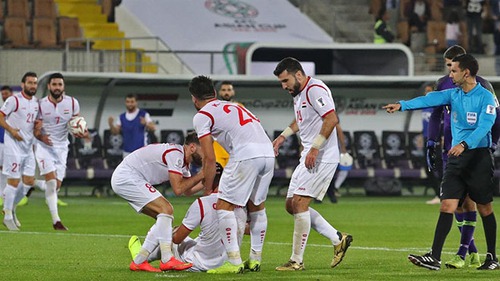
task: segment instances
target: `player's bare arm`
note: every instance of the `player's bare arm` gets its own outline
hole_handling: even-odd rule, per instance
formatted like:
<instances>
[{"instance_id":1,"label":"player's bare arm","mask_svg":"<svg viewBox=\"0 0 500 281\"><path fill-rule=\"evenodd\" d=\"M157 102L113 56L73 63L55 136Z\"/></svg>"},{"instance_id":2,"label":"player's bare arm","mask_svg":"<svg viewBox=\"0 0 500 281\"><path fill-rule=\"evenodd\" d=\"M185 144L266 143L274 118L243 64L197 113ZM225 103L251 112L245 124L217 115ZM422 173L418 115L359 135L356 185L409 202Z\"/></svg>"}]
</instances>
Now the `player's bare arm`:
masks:
<instances>
[{"instance_id":1,"label":"player's bare arm","mask_svg":"<svg viewBox=\"0 0 500 281\"><path fill-rule=\"evenodd\" d=\"M204 189L204 186L202 182L199 182L199 183L195 185L191 188L187 189L183 194L186 196L191 196Z\"/></svg>"},{"instance_id":2,"label":"player's bare arm","mask_svg":"<svg viewBox=\"0 0 500 281\"><path fill-rule=\"evenodd\" d=\"M0 126L4 128L8 133L12 135L12 137L18 141L23 141L23 138L20 136L19 131L21 130L12 127L6 122L5 117L3 113L0 113Z\"/></svg>"},{"instance_id":3,"label":"player's bare arm","mask_svg":"<svg viewBox=\"0 0 500 281\"><path fill-rule=\"evenodd\" d=\"M172 238L172 242L176 244L180 244L192 231L187 228L183 225L181 224L178 228L173 234Z\"/></svg>"},{"instance_id":4,"label":"player's bare arm","mask_svg":"<svg viewBox=\"0 0 500 281\"><path fill-rule=\"evenodd\" d=\"M310 169L314 168L316 164L316 160L319 153L319 150L323 144L330 136L333 130L338 123L338 118L335 111L332 111L323 117L323 123L319 133L316 137L311 148L306 156L305 163L306 168Z\"/></svg>"},{"instance_id":5,"label":"player's bare arm","mask_svg":"<svg viewBox=\"0 0 500 281\"><path fill-rule=\"evenodd\" d=\"M43 121L41 120L36 120L34 124L34 137L41 141L47 145L52 146L53 144L49 137L51 135L47 134L43 134L42 131Z\"/></svg>"},{"instance_id":6,"label":"player's bare arm","mask_svg":"<svg viewBox=\"0 0 500 281\"><path fill-rule=\"evenodd\" d=\"M298 126L295 119L294 119L292 123L272 142L275 155L276 157L279 153L279 148L283 143L286 139L288 137L298 132L299 130Z\"/></svg>"},{"instance_id":7,"label":"player's bare arm","mask_svg":"<svg viewBox=\"0 0 500 281\"><path fill-rule=\"evenodd\" d=\"M120 126L114 124L114 119L111 115L108 119L108 123L110 130L111 133L115 135L116 135L120 133Z\"/></svg>"},{"instance_id":8,"label":"player's bare arm","mask_svg":"<svg viewBox=\"0 0 500 281\"><path fill-rule=\"evenodd\" d=\"M169 172L169 180L173 190L174 194L178 196L182 194L187 190L191 188L203 180L203 171L202 171L191 177L187 178L185 178L181 175L177 173Z\"/></svg>"},{"instance_id":9,"label":"player's bare arm","mask_svg":"<svg viewBox=\"0 0 500 281\"><path fill-rule=\"evenodd\" d=\"M397 103L392 103L394 104L388 104L382 107L382 108L387 110L385 111L388 113L393 113L400 110L401 108L401 104Z\"/></svg>"},{"instance_id":10,"label":"player's bare arm","mask_svg":"<svg viewBox=\"0 0 500 281\"><path fill-rule=\"evenodd\" d=\"M199 139L201 147L203 154L203 163L202 168L204 175L203 184L205 188L205 195L211 194L214 179L216 172L216 162L215 153L213 147L213 139L211 135L207 135Z\"/></svg>"}]
</instances>

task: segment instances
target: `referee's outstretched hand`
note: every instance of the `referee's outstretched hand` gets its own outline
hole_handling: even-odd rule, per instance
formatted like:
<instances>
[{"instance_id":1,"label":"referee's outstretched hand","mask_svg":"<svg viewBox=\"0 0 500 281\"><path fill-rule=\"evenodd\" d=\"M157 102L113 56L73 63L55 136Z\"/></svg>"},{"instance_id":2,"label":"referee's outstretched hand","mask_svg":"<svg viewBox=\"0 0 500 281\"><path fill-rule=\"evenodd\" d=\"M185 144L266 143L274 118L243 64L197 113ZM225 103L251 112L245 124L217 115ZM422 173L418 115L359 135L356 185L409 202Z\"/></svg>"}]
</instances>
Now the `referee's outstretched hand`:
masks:
<instances>
[{"instance_id":1,"label":"referee's outstretched hand","mask_svg":"<svg viewBox=\"0 0 500 281\"><path fill-rule=\"evenodd\" d=\"M386 110L387 113L393 113L400 110L401 108L401 104L397 103L392 103L394 104L388 104L382 107L382 108Z\"/></svg>"}]
</instances>

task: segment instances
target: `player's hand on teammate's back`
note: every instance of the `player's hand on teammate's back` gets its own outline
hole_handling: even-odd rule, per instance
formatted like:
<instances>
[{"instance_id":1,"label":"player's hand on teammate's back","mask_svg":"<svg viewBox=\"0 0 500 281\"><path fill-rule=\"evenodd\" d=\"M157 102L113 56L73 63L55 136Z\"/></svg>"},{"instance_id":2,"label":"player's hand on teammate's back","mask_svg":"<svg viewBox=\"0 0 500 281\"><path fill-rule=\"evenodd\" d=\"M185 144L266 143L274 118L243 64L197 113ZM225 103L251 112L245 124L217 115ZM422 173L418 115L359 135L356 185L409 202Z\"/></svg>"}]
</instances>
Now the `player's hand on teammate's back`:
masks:
<instances>
[{"instance_id":1,"label":"player's hand on teammate's back","mask_svg":"<svg viewBox=\"0 0 500 281\"><path fill-rule=\"evenodd\" d=\"M428 140L427 143L427 149L426 156L427 168L429 172L434 171L436 168L436 157L437 159L436 150L436 145L434 141L432 140Z\"/></svg>"}]
</instances>

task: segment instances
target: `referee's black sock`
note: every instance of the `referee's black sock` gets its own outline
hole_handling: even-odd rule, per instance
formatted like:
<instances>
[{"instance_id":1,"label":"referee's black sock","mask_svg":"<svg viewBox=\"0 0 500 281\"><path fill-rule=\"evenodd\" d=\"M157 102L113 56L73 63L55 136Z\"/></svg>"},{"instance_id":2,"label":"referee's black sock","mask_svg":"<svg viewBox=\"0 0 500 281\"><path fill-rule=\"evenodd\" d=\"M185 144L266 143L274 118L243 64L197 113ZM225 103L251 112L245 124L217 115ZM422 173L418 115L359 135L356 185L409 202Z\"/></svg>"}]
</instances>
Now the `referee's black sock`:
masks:
<instances>
[{"instance_id":1,"label":"referee's black sock","mask_svg":"<svg viewBox=\"0 0 500 281\"><path fill-rule=\"evenodd\" d=\"M487 247L487 252L492 254L494 259L496 256L496 243L497 225L494 213L493 212L489 215L484 217L482 217L483 226L485 234L486 241Z\"/></svg>"},{"instance_id":2,"label":"referee's black sock","mask_svg":"<svg viewBox=\"0 0 500 281\"><path fill-rule=\"evenodd\" d=\"M452 226L453 222L453 214L451 213L440 212L440 215L436 226L433 244L432 247L432 256L437 259L441 261L441 254L444 243L447 236Z\"/></svg>"}]
</instances>

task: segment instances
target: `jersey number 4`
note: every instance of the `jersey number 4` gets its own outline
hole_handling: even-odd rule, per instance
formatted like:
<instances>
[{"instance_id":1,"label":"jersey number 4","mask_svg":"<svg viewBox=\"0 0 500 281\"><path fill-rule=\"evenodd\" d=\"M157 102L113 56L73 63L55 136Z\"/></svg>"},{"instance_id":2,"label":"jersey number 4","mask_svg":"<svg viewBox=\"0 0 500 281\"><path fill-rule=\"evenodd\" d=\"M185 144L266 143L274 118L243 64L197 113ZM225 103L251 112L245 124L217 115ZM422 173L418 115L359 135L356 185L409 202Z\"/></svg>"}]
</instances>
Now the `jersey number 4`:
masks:
<instances>
[{"instance_id":1,"label":"jersey number 4","mask_svg":"<svg viewBox=\"0 0 500 281\"><path fill-rule=\"evenodd\" d=\"M260 122L261 121L257 118L251 113L246 109L241 106L237 105L233 105L229 104L230 105L225 105L223 108L224 112L228 114L231 112L231 107L236 109L238 111L238 115L240 124L240 126L243 126L254 121Z\"/></svg>"}]
</instances>

